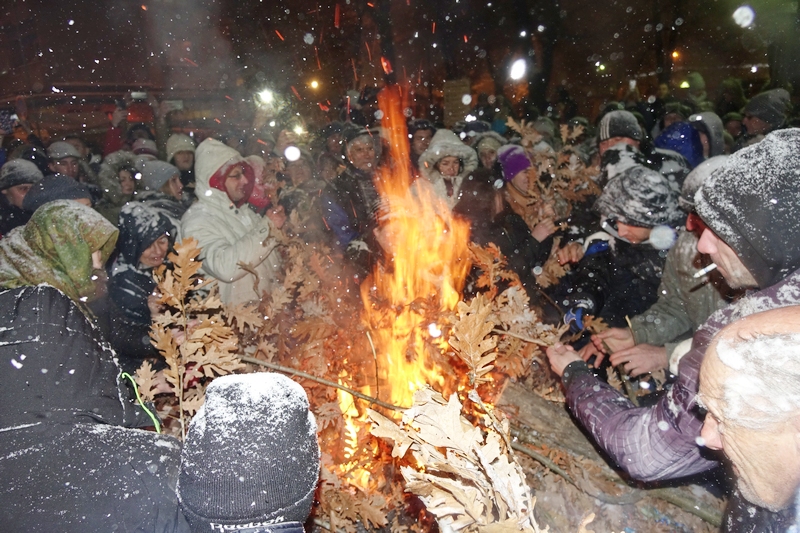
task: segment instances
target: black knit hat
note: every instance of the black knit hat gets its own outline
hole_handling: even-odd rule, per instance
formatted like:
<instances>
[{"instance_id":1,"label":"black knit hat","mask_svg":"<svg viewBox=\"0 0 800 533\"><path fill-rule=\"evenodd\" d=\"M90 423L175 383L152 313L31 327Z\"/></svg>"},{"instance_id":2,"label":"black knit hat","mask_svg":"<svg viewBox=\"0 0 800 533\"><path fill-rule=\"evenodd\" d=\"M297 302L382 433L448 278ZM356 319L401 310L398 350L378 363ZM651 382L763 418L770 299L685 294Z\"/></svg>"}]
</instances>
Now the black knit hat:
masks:
<instances>
[{"instance_id":1,"label":"black knit hat","mask_svg":"<svg viewBox=\"0 0 800 533\"><path fill-rule=\"evenodd\" d=\"M800 173L800 129L792 128L771 133L758 143L739 150L728 158L724 165L707 178L695 196L696 211L712 231L734 251L761 288L769 287L800 268L800 195L798 191L798 177Z\"/></svg>"},{"instance_id":2,"label":"black knit hat","mask_svg":"<svg viewBox=\"0 0 800 533\"><path fill-rule=\"evenodd\" d=\"M184 444L177 491L183 512L194 533L230 530L247 525L254 527L291 522L303 523L309 516L320 469L320 454L316 436L316 424L303 388L285 376L271 373L255 373L223 376L214 380L207 388L205 402L192 421Z\"/></svg>"},{"instance_id":3,"label":"black knit hat","mask_svg":"<svg viewBox=\"0 0 800 533\"><path fill-rule=\"evenodd\" d=\"M642 166L636 165L625 170L610 180L595 204L593 209L608 218L634 226L651 228L661 224L676 228L684 222L686 214L680 209L678 199L679 193L664 176L657 172Z\"/></svg>"},{"instance_id":4,"label":"black knit hat","mask_svg":"<svg viewBox=\"0 0 800 533\"><path fill-rule=\"evenodd\" d=\"M598 129L599 140L604 141L611 138L618 137L624 137L639 141L642 141L642 131L637 119L631 112L622 110L616 110L608 113L602 118L599 124Z\"/></svg>"},{"instance_id":5,"label":"black knit hat","mask_svg":"<svg viewBox=\"0 0 800 533\"><path fill-rule=\"evenodd\" d=\"M66 200L89 199L94 203L94 198L89 188L85 185L69 177L62 174L54 174L46 176L35 184L25 196L22 206L24 210L35 211L46 203L58 200Z\"/></svg>"},{"instance_id":6,"label":"black knit hat","mask_svg":"<svg viewBox=\"0 0 800 533\"><path fill-rule=\"evenodd\" d=\"M774 128L781 126L785 121L791 109L790 94L784 89L779 88L763 92L751 98L743 110L743 114L754 116L762 120Z\"/></svg>"}]
</instances>

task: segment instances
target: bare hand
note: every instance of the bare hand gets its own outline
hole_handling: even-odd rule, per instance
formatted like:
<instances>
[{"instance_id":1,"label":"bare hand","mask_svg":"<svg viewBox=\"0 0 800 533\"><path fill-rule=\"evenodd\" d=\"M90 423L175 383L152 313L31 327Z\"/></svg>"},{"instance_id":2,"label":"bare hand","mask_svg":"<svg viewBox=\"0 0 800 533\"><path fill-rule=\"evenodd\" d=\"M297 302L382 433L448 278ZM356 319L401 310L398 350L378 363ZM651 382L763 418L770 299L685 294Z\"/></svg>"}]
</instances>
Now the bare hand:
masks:
<instances>
[{"instance_id":1,"label":"bare hand","mask_svg":"<svg viewBox=\"0 0 800 533\"><path fill-rule=\"evenodd\" d=\"M149 295L147 299L147 305L152 317L154 317L162 311L164 306L158 303L158 299L161 298L159 294L154 293Z\"/></svg>"},{"instance_id":2,"label":"bare hand","mask_svg":"<svg viewBox=\"0 0 800 533\"><path fill-rule=\"evenodd\" d=\"M557 230L557 227L554 223L553 218L548 218L538 223L532 230L531 235L539 242L543 241Z\"/></svg>"},{"instance_id":3,"label":"bare hand","mask_svg":"<svg viewBox=\"0 0 800 533\"><path fill-rule=\"evenodd\" d=\"M570 346L566 346L559 343L547 348L546 353L552 369L558 376L562 376L565 368L571 363L575 361L580 361L581 359L577 352Z\"/></svg>"},{"instance_id":4,"label":"bare hand","mask_svg":"<svg viewBox=\"0 0 800 533\"><path fill-rule=\"evenodd\" d=\"M571 242L557 251L557 261L562 265L569 263L578 263L582 258L584 254L583 244L576 242Z\"/></svg>"},{"instance_id":5,"label":"bare hand","mask_svg":"<svg viewBox=\"0 0 800 533\"><path fill-rule=\"evenodd\" d=\"M97 250L91 254L92 264L92 268L96 270L99 269L103 269L103 264L102 260L101 251Z\"/></svg>"},{"instance_id":6,"label":"bare hand","mask_svg":"<svg viewBox=\"0 0 800 533\"><path fill-rule=\"evenodd\" d=\"M286 221L286 214L283 206L278 205L267 210L266 215L272 222L277 229L281 229Z\"/></svg>"},{"instance_id":7,"label":"bare hand","mask_svg":"<svg viewBox=\"0 0 800 533\"><path fill-rule=\"evenodd\" d=\"M629 328L610 328L591 337L592 342L599 352L608 354L609 350L613 353L625 349L632 348L635 344L632 332Z\"/></svg>"},{"instance_id":8,"label":"bare hand","mask_svg":"<svg viewBox=\"0 0 800 533\"><path fill-rule=\"evenodd\" d=\"M582 359L588 363L588 360L593 356L596 358L593 364L596 368L599 367L606 356L606 354L598 349L593 343L587 343L578 353Z\"/></svg>"},{"instance_id":9,"label":"bare hand","mask_svg":"<svg viewBox=\"0 0 800 533\"><path fill-rule=\"evenodd\" d=\"M631 376L637 376L659 370L668 366L667 352L665 347L659 347L646 344L639 344L634 347L614 352L609 359L612 365L617 366L622 365L626 373Z\"/></svg>"}]
</instances>

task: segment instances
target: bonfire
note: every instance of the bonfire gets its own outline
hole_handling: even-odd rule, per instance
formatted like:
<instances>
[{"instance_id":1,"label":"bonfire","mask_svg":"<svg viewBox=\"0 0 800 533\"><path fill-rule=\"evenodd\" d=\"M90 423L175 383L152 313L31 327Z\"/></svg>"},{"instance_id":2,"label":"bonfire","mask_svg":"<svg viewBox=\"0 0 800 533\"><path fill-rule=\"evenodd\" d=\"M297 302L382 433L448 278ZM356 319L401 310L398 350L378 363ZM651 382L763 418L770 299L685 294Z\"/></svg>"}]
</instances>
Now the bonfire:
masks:
<instances>
[{"instance_id":1,"label":"bonfire","mask_svg":"<svg viewBox=\"0 0 800 533\"><path fill-rule=\"evenodd\" d=\"M570 495L574 507L562 524L545 512L558 531L583 531L596 515L591 512L601 494L636 491L636 503L647 496L624 484L588 446L561 450L559 441L583 439L566 415L559 386L548 370L541 349L560 340L565 329L542 324L515 274L505 268L505 259L495 245L482 248L469 244L469 231L424 184L410 184L408 141L400 92L395 88L382 91L383 125L395 166L380 169L375 183L382 198L377 239L384 244L384 259L358 288L327 247L310 245L288 232L280 241L287 265L281 283L256 306L223 307L214 285L200 279L197 243L188 238L170 256L172 268L161 267L155 272L165 310L154 322L151 337L166 361L167 394L149 362L135 374L143 399L155 402L166 431L180 437L202 402L208 381L227 373L271 370L291 374L305 388L318 423L322 458L321 482L314 522L322 530L354 532L358 529L473 531L548 531L537 524L531 474L540 493ZM476 296L464 302L460 291L472 267L478 271ZM508 390L524 389L525 401L515 403L500 396ZM549 413L544 421L526 411L531 402ZM288 223L296 229L304 226L295 212ZM503 402L512 420L495 406ZM662 516L673 516L655 505Z\"/></svg>"}]
</instances>

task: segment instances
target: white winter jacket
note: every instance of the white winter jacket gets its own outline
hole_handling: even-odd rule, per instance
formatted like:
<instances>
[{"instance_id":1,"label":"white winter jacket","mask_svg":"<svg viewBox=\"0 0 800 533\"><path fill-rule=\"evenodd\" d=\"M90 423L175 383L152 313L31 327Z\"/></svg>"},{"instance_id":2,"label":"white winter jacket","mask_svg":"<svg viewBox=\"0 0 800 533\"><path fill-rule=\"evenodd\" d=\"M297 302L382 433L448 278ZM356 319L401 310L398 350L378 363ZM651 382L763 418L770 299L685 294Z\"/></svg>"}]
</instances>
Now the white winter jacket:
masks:
<instances>
[{"instance_id":1,"label":"white winter jacket","mask_svg":"<svg viewBox=\"0 0 800 533\"><path fill-rule=\"evenodd\" d=\"M259 216L246 204L237 208L225 192L210 187L209 182L214 173L224 165L237 162L247 163L237 151L214 139L206 139L197 147L195 170L197 203L191 206L182 218L181 225L183 238L195 237L202 250L199 257L203 262L203 272L218 280L223 303L232 305L260 300L264 291L270 292L282 263L274 236L274 228L269 218ZM247 264L258 274L257 289L255 276L238 265Z\"/></svg>"}]
</instances>

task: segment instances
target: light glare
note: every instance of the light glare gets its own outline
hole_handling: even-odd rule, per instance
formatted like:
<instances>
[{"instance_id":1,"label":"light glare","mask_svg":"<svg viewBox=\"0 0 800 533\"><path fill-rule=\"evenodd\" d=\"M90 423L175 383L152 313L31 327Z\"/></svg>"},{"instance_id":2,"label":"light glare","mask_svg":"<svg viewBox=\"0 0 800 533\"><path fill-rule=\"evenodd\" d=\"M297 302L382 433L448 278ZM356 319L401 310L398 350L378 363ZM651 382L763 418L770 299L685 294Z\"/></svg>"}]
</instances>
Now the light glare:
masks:
<instances>
[{"instance_id":1,"label":"light glare","mask_svg":"<svg viewBox=\"0 0 800 533\"><path fill-rule=\"evenodd\" d=\"M512 65L510 71L510 78L513 80L518 80L522 79L525 75L527 67L525 59L517 59Z\"/></svg>"}]
</instances>

